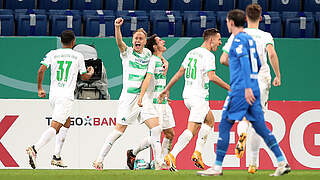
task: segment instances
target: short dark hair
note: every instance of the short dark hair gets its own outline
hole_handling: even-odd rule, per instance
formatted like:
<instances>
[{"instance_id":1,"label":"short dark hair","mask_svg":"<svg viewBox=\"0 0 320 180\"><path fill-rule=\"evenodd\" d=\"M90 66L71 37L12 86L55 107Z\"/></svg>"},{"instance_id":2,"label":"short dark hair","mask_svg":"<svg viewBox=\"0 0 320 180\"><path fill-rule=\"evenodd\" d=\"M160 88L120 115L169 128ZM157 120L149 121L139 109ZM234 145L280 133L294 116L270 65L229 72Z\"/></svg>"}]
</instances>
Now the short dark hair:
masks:
<instances>
[{"instance_id":1,"label":"short dark hair","mask_svg":"<svg viewBox=\"0 0 320 180\"><path fill-rule=\"evenodd\" d=\"M205 30L204 29L203 36L204 41L208 40L210 37L215 35L219 33L219 30L215 28L210 28Z\"/></svg>"},{"instance_id":2,"label":"short dark hair","mask_svg":"<svg viewBox=\"0 0 320 180\"><path fill-rule=\"evenodd\" d=\"M244 11L238 9L234 9L234 10L229 11L227 15L227 19L229 20L233 20L236 27L244 27L245 21L245 15Z\"/></svg>"},{"instance_id":3,"label":"short dark hair","mask_svg":"<svg viewBox=\"0 0 320 180\"><path fill-rule=\"evenodd\" d=\"M259 20L262 12L262 9L260 5L258 4L251 4L247 6L246 9L246 14L247 18L251 21L254 21L255 22Z\"/></svg>"},{"instance_id":4,"label":"short dark hair","mask_svg":"<svg viewBox=\"0 0 320 180\"><path fill-rule=\"evenodd\" d=\"M69 30L66 30L62 32L61 35L61 42L65 45L70 45L75 38L75 35L73 31Z\"/></svg>"},{"instance_id":5,"label":"short dark hair","mask_svg":"<svg viewBox=\"0 0 320 180\"><path fill-rule=\"evenodd\" d=\"M154 50L153 46L156 45L157 45L157 43L155 39L155 38L159 36L156 34L154 34L147 39L146 48L148 48L153 54L155 50Z\"/></svg>"}]
</instances>

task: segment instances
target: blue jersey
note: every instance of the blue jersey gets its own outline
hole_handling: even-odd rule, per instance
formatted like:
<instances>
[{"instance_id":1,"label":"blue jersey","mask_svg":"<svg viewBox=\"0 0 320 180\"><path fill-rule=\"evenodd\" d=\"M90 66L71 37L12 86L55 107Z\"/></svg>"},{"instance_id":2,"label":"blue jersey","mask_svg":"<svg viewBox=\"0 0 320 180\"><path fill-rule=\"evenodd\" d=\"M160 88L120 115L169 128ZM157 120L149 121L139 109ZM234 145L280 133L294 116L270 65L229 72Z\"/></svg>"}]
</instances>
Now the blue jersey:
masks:
<instances>
[{"instance_id":1,"label":"blue jersey","mask_svg":"<svg viewBox=\"0 0 320 180\"><path fill-rule=\"evenodd\" d=\"M260 69L261 64L256 48L256 44L252 37L248 35L248 34L244 32L239 32L235 37L232 43L229 54L229 61L230 79L230 83L231 91L230 95L241 94L244 92L245 88L251 88L255 92L259 92L258 79L258 73Z\"/></svg>"}]
</instances>

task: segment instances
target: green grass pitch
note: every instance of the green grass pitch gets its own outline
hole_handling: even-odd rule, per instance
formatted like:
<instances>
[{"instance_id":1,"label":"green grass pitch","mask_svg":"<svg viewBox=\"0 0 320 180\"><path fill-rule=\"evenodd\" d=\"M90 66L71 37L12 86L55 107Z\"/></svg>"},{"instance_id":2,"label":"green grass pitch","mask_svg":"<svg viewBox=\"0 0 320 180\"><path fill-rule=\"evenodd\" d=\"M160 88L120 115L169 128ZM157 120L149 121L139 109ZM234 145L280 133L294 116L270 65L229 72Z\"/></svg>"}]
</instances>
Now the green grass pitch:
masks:
<instances>
[{"instance_id":1,"label":"green grass pitch","mask_svg":"<svg viewBox=\"0 0 320 180\"><path fill-rule=\"evenodd\" d=\"M196 174L196 170L181 170L178 172L163 171L147 170L136 170L132 171L128 170L105 170L101 171L91 170L26 170L1 169L0 172L0 180L58 180L161 180L203 180L210 179L239 180L243 179L248 180L281 179L292 180L316 180L320 179L320 170L294 170L288 174L284 176L278 177L269 177L269 174L273 172L273 170L260 170L254 175L249 174L244 170L224 170L224 175L219 177L201 177Z\"/></svg>"}]
</instances>

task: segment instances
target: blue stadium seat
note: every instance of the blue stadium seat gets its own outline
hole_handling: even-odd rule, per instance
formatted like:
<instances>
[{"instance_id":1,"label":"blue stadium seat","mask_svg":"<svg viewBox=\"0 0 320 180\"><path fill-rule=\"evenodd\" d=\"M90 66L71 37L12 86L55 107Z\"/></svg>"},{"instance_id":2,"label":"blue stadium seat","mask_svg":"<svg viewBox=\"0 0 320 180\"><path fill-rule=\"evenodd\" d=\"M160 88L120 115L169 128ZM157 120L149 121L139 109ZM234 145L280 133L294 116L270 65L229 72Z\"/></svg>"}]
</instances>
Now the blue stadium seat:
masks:
<instances>
[{"instance_id":1,"label":"blue stadium seat","mask_svg":"<svg viewBox=\"0 0 320 180\"><path fill-rule=\"evenodd\" d=\"M181 37L182 35L182 18L179 11L170 11L152 10L154 11L150 11L150 15L152 31L152 34L156 33L158 36L163 37Z\"/></svg>"},{"instance_id":2,"label":"blue stadium seat","mask_svg":"<svg viewBox=\"0 0 320 180\"><path fill-rule=\"evenodd\" d=\"M85 10L83 11L84 25L84 31L85 36L89 36L94 37L98 36L101 37L110 36L114 36L114 23L115 17L113 11L111 10Z\"/></svg>"},{"instance_id":3,"label":"blue stadium seat","mask_svg":"<svg viewBox=\"0 0 320 180\"><path fill-rule=\"evenodd\" d=\"M124 19L124 23L121 27L121 31L123 36L126 37L132 36L132 34L136 29L143 28L147 33L148 31L148 23L149 19L147 15L146 11L118 11L117 13L117 17L121 17Z\"/></svg>"},{"instance_id":4,"label":"blue stadium seat","mask_svg":"<svg viewBox=\"0 0 320 180\"><path fill-rule=\"evenodd\" d=\"M235 0L205 0L205 5L204 10L207 11L228 11L232 9L234 9L235 5Z\"/></svg>"},{"instance_id":5,"label":"blue stadium seat","mask_svg":"<svg viewBox=\"0 0 320 180\"><path fill-rule=\"evenodd\" d=\"M0 9L0 15L13 15L13 10L9 9Z\"/></svg>"},{"instance_id":6,"label":"blue stadium seat","mask_svg":"<svg viewBox=\"0 0 320 180\"><path fill-rule=\"evenodd\" d=\"M201 1L199 0L171 0L171 6L172 10L189 11L200 11L201 9ZM164 8L163 10L165 10Z\"/></svg>"},{"instance_id":7,"label":"blue stadium seat","mask_svg":"<svg viewBox=\"0 0 320 180\"><path fill-rule=\"evenodd\" d=\"M3 7L3 0L0 0L0 9L4 8Z\"/></svg>"},{"instance_id":8,"label":"blue stadium seat","mask_svg":"<svg viewBox=\"0 0 320 180\"><path fill-rule=\"evenodd\" d=\"M281 18L279 12L264 12L262 15L262 21L260 21L259 25L259 29L266 31L271 33L273 37L277 38L281 38L282 36L282 27Z\"/></svg>"},{"instance_id":9,"label":"blue stadium seat","mask_svg":"<svg viewBox=\"0 0 320 180\"><path fill-rule=\"evenodd\" d=\"M192 37L201 37L203 33L204 30L208 28L215 28L216 26L216 16L214 12L212 11L185 11L184 14L185 35L185 36Z\"/></svg>"},{"instance_id":10,"label":"blue stadium seat","mask_svg":"<svg viewBox=\"0 0 320 180\"><path fill-rule=\"evenodd\" d=\"M320 12L316 12L315 14L315 18L317 26L317 37L320 37Z\"/></svg>"},{"instance_id":11,"label":"blue stadium seat","mask_svg":"<svg viewBox=\"0 0 320 180\"><path fill-rule=\"evenodd\" d=\"M148 11L153 10L168 10L169 8L169 1L157 0L158 1L146 0L140 0L138 1L137 2L137 6L138 10L144 10Z\"/></svg>"},{"instance_id":12,"label":"blue stadium seat","mask_svg":"<svg viewBox=\"0 0 320 180\"><path fill-rule=\"evenodd\" d=\"M0 36L13 36L14 34L14 19L13 15L7 15L9 14L4 15L0 14L0 24L1 22Z\"/></svg>"},{"instance_id":13,"label":"blue stadium seat","mask_svg":"<svg viewBox=\"0 0 320 180\"><path fill-rule=\"evenodd\" d=\"M309 12L320 12L320 1L318 0L304 0L304 11Z\"/></svg>"},{"instance_id":14,"label":"blue stadium seat","mask_svg":"<svg viewBox=\"0 0 320 180\"><path fill-rule=\"evenodd\" d=\"M77 10L50 10L48 11L49 19L51 15L63 15L70 14L79 16L83 16L82 15L81 11Z\"/></svg>"},{"instance_id":15,"label":"blue stadium seat","mask_svg":"<svg viewBox=\"0 0 320 180\"><path fill-rule=\"evenodd\" d=\"M35 9L35 0L6 0L5 3L5 8L8 9Z\"/></svg>"},{"instance_id":16,"label":"blue stadium seat","mask_svg":"<svg viewBox=\"0 0 320 180\"><path fill-rule=\"evenodd\" d=\"M135 0L123 0L123 3L122 4L118 4L118 0L104 0L105 7L104 8L104 9L117 11L118 10L134 10L135 8Z\"/></svg>"},{"instance_id":17,"label":"blue stadium seat","mask_svg":"<svg viewBox=\"0 0 320 180\"><path fill-rule=\"evenodd\" d=\"M314 20L313 16L311 12L283 12L282 17L285 27L284 33L284 37L289 38L313 38L315 33Z\"/></svg>"},{"instance_id":18,"label":"blue stadium seat","mask_svg":"<svg viewBox=\"0 0 320 180\"><path fill-rule=\"evenodd\" d=\"M70 0L39 0L38 3L38 8L41 9L47 9L45 10L54 9L70 9Z\"/></svg>"},{"instance_id":19,"label":"blue stadium seat","mask_svg":"<svg viewBox=\"0 0 320 180\"><path fill-rule=\"evenodd\" d=\"M19 15L26 15L31 14L42 15L46 15L47 13L45 9L16 9L15 8L14 13L16 16Z\"/></svg>"},{"instance_id":20,"label":"blue stadium seat","mask_svg":"<svg viewBox=\"0 0 320 180\"><path fill-rule=\"evenodd\" d=\"M255 3L259 4L262 8L263 11L267 11L267 0L241 0L239 1L238 2L238 9L240 9L245 10L248 5L251 4Z\"/></svg>"},{"instance_id":21,"label":"blue stadium seat","mask_svg":"<svg viewBox=\"0 0 320 180\"><path fill-rule=\"evenodd\" d=\"M270 10L273 11L281 11L279 12L286 11L300 11L300 0L270 0L270 8L271 6Z\"/></svg>"},{"instance_id":22,"label":"blue stadium seat","mask_svg":"<svg viewBox=\"0 0 320 180\"><path fill-rule=\"evenodd\" d=\"M229 34L226 21L227 13L229 12L225 11L218 11L217 13L216 11L217 19L217 26L219 27L220 33L222 37L228 37L230 36L230 32Z\"/></svg>"},{"instance_id":23,"label":"blue stadium seat","mask_svg":"<svg viewBox=\"0 0 320 180\"><path fill-rule=\"evenodd\" d=\"M103 9L102 2L102 0L73 0L72 3L72 9L83 10L99 10Z\"/></svg>"},{"instance_id":24,"label":"blue stadium seat","mask_svg":"<svg viewBox=\"0 0 320 180\"><path fill-rule=\"evenodd\" d=\"M68 10L64 11L54 10L50 10L49 13L49 19L50 35L55 36L60 36L62 31L69 29L74 31L75 35L80 36L81 34L81 16L79 11L75 10Z\"/></svg>"},{"instance_id":25,"label":"blue stadium seat","mask_svg":"<svg viewBox=\"0 0 320 180\"><path fill-rule=\"evenodd\" d=\"M46 36L47 34L47 15L36 15L32 16L32 14L28 15L24 15L20 14L21 15L16 15L17 26L16 30L17 29L16 35L21 36Z\"/></svg>"}]
</instances>

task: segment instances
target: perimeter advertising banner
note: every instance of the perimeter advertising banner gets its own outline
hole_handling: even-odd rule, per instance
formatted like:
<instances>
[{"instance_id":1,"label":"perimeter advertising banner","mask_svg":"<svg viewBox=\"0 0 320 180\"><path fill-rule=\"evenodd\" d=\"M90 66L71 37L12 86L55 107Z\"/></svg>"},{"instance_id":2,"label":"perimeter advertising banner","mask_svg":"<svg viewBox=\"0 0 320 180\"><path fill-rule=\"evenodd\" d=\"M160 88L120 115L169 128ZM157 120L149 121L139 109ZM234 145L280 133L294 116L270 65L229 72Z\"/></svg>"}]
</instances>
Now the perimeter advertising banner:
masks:
<instances>
[{"instance_id":1,"label":"perimeter advertising banner","mask_svg":"<svg viewBox=\"0 0 320 180\"><path fill-rule=\"evenodd\" d=\"M269 110L265 115L268 127L273 131L288 161L293 169L320 169L320 102L316 101L312 102L308 101L301 102L295 101L269 101ZM49 125L51 118L51 109L47 100L1 100L0 101L0 168L29 168L27 156L25 152L26 147L36 142L42 133ZM72 125L68 133L65 144L62 151L62 156L68 168L79 169L92 169L92 163L95 159L106 137L113 129L116 122L116 115L117 101L75 101L72 117ZM104 162L105 169L126 169L126 150L135 147L141 140L149 135L149 131L145 125L136 125L128 128L126 132L114 145ZM215 126L214 130L210 133L203 155L203 160L207 166L211 166L215 158L215 151L218 134L218 128L221 116L221 111L224 101L210 101L210 105L216 120ZM246 154L240 161L234 154L234 150L238 137L236 131L236 123L230 133L230 145L223 166L230 169L247 169L250 154ZM182 101L174 101L171 105L177 125L175 129L176 135L174 144L187 125L187 118L189 113ZM194 150L196 137L194 137L186 148L177 156L177 169L195 169L193 163L190 159ZM273 155L262 142L259 161L260 169L274 169L277 164ZM50 168L50 162L54 149L54 139L49 144L42 149L38 154L38 168ZM138 157L150 162L150 148L139 155Z\"/></svg>"}]
</instances>

